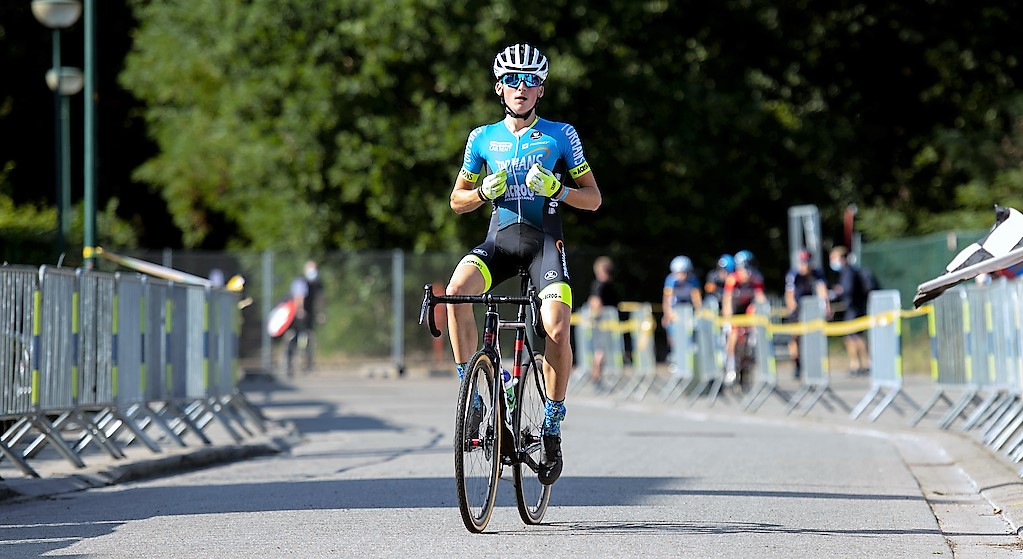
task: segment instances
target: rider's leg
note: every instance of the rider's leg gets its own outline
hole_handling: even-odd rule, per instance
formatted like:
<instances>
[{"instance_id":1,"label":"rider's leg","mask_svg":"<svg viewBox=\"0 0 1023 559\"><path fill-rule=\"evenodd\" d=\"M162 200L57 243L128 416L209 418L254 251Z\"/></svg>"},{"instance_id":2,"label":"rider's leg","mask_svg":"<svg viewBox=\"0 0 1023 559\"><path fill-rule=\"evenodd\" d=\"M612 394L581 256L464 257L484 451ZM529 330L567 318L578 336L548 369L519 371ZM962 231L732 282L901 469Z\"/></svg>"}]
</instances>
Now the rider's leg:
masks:
<instances>
[{"instance_id":1,"label":"rider's leg","mask_svg":"<svg viewBox=\"0 0 1023 559\"><path fill-rule=\"evenodd\" d=\"M545 329L548 334L544 357L544 371L548 396L551 400L563 401L566 395L572 364L572 351L570 340L571 306L559 300L544 300L541 306L541 314Z\"/></svg>"},{"instance_id":2,"label":"rider's leg","mask_svg":"<svg viewBox=\"0 0 1023 559\"><path fill-rule=\"evenodd\" d=\"M463 375L461 369L475 353L478 341L478 333L472 305L447 305L449 328L449 334L452 347L454 360L459 369L459 376ZM445 291L446 295L477 295L482 294L487 286L482 272L475 265L469 264L464 259L455 269Z\"/></svg>"},{"instance_id":3,"label":"rider's leg","mask_svg":"<svg viewBox=\"0 0 1023 559\"><path fill-rule=\"evenodd\" d=\"M736 369L735 347L737 343L738 333L738 329L734 327L729 329L726 340L725 357L725 371L726 375L730 373L734 376Z\"/></svg>"}]
</instances>

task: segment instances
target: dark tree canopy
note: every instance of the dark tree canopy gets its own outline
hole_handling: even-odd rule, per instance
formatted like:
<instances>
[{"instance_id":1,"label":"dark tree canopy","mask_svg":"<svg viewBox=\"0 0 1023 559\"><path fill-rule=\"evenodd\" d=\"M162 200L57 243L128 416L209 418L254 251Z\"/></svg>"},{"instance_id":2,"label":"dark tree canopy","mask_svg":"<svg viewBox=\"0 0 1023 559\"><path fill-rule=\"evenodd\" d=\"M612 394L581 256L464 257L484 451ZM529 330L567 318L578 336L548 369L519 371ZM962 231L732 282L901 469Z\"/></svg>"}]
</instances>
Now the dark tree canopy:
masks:
<instances>
[{"instance_id":1,"label":"dark tree canopy","mask_svg":"<svg viewBox=\"0 0 1023 559\"><path fill-rule=\"evenodd\" d=\"M1018 29L1023 10L1016 2L999 5L933 0L904 3L823 0L621 1L554 0L533 11L511 1L367 0L164 2L134 0L118 31L133 40L118 82L134 101L102 113L106 120L142 116L152 149L119 159L111 146L102 147L102 166L130 171L135 190L155 189L167 206L123 203L115 210L151 242L152 213L170 216L176 228L167 238L188 247L464 249L486 227L483 212L456 218L448 207L448 196L469 130L502 117L489 72L493 54L510 42L530 42L544 49L553 64L540 114L576 125L606 200L598 214L567 211L566 229L574 245L616 252L687 253L706 267L721 253L751 248L763 261L786 252L786 208L804 203L820 206L828 235L837 236L844 207L856 203L867 239L880 239L948 229L986 227L994 202L1017 207L1022 203L1023 107ZM46 178L16 171L35 165L7 139L0 163L16 170L0 174L0 197L16 200L15 213L53 200L19 193ZM46 45L45 30L30 39L7 21L25 22L27 8L0 8L0 54L6 66L25 69L28 51ZM0 126L26 122L11 109L24 104L25 91L9 81L0 84ZM100 200L131 195L127 184L106 185Z\"/></svg>"}]
</instances>

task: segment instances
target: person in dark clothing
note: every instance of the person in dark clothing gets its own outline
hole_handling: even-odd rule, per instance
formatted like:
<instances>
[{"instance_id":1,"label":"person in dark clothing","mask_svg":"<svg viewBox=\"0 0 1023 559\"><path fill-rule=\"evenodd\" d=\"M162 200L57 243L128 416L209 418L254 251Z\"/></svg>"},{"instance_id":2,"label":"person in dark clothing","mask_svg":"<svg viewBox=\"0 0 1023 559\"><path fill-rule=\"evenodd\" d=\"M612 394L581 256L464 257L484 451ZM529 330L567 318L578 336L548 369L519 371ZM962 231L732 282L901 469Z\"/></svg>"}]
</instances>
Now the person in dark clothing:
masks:
<instances>
[{"instance_id":1,"label":"person in dark clothing","mask_svg":"<svg viewBox=\"0 0 1023 559\"><path fill-rule=\"evenodd\" d=\"M294 375L294 353L301 347L305 353L305 371L312 371L314 367L315 343L315 330L316 324L325 322L325 316L322 299L323 285L319 275L317 262L310 260L305 263L302 275L294 277L290 287L290 295L295 304L296 310L295 318L287 335L286 361L287 373L289 377Z\"/></svg>"},{"instance_id":2,"label":"person in dark clothing","mask_svg":"<svg viewBox=\"0 0 1023 559\"><path fill-rule=\"evenodd\" d=\"M595 278L591 286L590 293L587 303L595 320L599 320L600 315L606 307L616 308L620 302L620 298L612 281L613 271L613 262L608 256L601 256L595 260L593 269ZM599 328L594 331L594 344L593 367L591 378L594 383L599 383L603 366L606 359L605 343L598 343L598 335L602 333ZM607 336L601 336L601 341L608 343Z\"/></svg>"},{"instance_id":3,"label":"person in dark clothing","mask_svg":"<svg viewBox=\"0 0 1023 559\"><path fill-rule=\"evenodd\" d=\"M824 275L822 270L813 266L811 262L811 254L804 249L799 255L797 267L788 271L785 277L785 291L784 296L787 313L787 320L791 322L798 322L799 303L802 298L808 296L815 296L821 299L825 306L826 315L831 316L831 310ZM795 363L794 378L800 378L801 374L799 355L799 336L793 334L789 341L789 352Z\"/></svg>"},{"instance_id":4,"label":"person in dark clothing","mask_svg":"<svg viewBox=\"0 0 1023 559\"><path fill-rule=\"evenodd\" d=\"M867 305L868 289L860 279L860 270L848 262L848 249L843 246L835 246L830 253L829 261L830 268L838 274L838 281L832 288L837 302L841 304L844 309L843 320L848 321L867 315ZM868 374L870 366L870 357L866 341L863 335L857 331L844 337L844 342L849 358L850 375L856 376Z\"/></svg>"}]
</instances>

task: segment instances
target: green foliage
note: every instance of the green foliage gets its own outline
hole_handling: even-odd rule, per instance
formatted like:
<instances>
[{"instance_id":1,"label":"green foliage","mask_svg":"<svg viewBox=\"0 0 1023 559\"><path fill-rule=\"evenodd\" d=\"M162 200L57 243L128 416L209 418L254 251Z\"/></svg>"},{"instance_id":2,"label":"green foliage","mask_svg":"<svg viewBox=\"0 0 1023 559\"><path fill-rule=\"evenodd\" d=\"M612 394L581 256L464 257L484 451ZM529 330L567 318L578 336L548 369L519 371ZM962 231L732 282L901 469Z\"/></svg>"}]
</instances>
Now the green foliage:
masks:
<instances>
[{"instance_id":1,"label":"green foliage","mask_svg":"<svg viewBox=\"0 0 1023 559\"><path fill-rule=\"evenodd\" d=\"M378 247L461 250L483 234L485 211L457 218L448 209L448 194L469 130L500 118L489 69L494 53L510 42L529 41L545 49L553 64L540 114L576 124L606 201L597 215L569 210L565 218L570 244L624 254L642 249L668 255L686 251L705 265L724 250L753 249L772 277L784 266L786 209L795 204L818 204L829 234L837 234L842 209L855 202L869 238L919 233L986 220L992 203L1016 203L1021 155L1018 127L1021 48L1015 26L1023 8L929 0L925 10L888 3L746 0L660 2L552 0L536 10L505 0L404 0L227 1L187 4L134 0L140 27L120 81L147 104L146 122L161 152L136 170L136 177L160 188L187 245L196 246L216 232L234 246L312 250Z\"/></svg>"}]
</instances>

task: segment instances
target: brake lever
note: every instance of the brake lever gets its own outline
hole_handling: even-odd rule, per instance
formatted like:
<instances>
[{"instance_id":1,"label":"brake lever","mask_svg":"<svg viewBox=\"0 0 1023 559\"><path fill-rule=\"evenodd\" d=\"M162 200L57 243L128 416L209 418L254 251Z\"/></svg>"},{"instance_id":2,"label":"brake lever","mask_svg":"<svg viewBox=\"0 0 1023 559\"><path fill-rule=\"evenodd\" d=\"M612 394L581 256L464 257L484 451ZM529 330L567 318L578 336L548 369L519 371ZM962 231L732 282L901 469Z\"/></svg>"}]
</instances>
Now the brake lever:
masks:
<instances>
[{"instance_id":1,"label":"brake lever","mask_svg":"<svg viewBox=\"0 0 1023 559\"><path fill-rule=\"evenodd\" d=\"M426 284L424 288L424 297L421 309L419 323L421 326L426 318L431 334L436 338L442 335L441 331L437 328L433 311L435 304L433 298L432 284Z\"/></svg>"}]
</instances>

